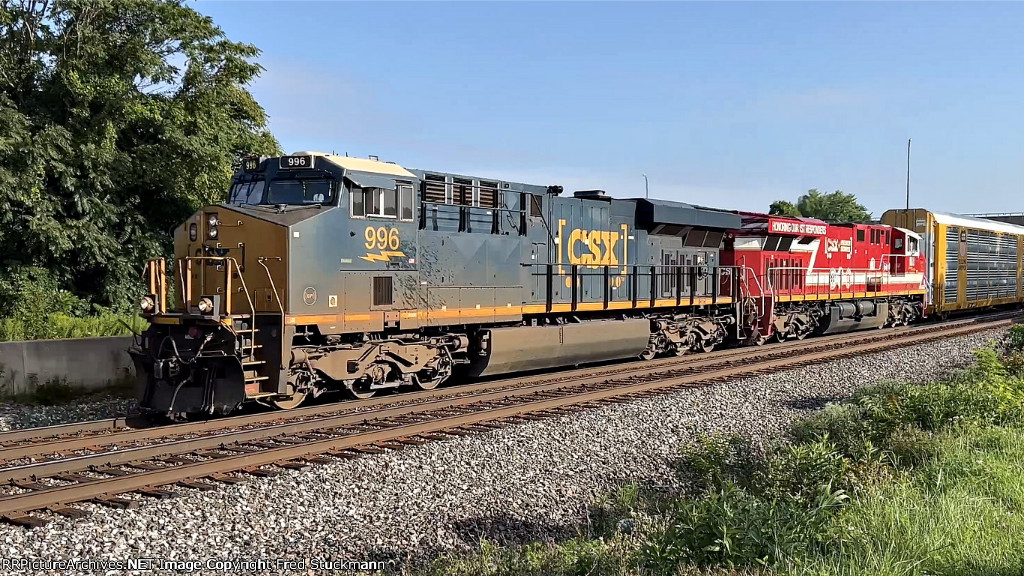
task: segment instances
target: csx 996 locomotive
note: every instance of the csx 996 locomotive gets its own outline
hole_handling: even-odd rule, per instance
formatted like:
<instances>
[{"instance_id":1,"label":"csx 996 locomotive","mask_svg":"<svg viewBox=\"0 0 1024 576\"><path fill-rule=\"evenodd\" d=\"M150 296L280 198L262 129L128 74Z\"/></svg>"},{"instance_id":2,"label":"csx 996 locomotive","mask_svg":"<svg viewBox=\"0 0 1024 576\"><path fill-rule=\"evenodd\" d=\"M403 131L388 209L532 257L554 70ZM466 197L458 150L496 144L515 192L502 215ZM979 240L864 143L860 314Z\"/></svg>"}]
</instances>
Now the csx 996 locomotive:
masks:
<instances>
[{"instance_id":1,"label":"csx 996 locomotive","mask_svg":"<svg viewBox=\"0 0 1024 576\"><path fill-rule=\"evenodd\" d=\"M930 310L932 273L920 251L921 233L884 225L831 226L821 222L718 210L659 200L611 198L598 189L561 196L562 189L423 170L408 170L392 163L310 152L275 158L248 158L233 180L227 203L201 209L175 231L173 263L158 258L147 263L148 292L140 304L151 325L130 352L136 365L141 406L174 415L228 413L251 401L288 409L324 392L339 391L357 399L398 387L432 389L456 373L473 377L593 362L710 350L727 338L751 343L909 322ZM1020 298L1019 249L1015 293Z\"/></svg>"}]
</instances>

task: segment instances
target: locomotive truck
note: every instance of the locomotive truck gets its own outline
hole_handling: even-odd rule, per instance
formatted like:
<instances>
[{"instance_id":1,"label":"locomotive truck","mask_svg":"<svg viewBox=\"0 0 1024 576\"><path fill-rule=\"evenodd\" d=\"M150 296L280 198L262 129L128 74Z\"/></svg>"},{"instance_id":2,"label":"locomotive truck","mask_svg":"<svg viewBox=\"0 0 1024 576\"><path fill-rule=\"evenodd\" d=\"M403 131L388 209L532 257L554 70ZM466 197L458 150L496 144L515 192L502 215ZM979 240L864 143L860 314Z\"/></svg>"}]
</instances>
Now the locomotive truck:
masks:
<instances>
[{"instance_id":1,"label":"locomotive truck","mask_svg":"<svg viewBox=\"0 0 1024 576\"><path fill-rule=\"evenodd\" d=\"M945 313L951 262L935 267L931 242L951 230L973 229L930 211L887 211L882 224L829 224L819 221L722 210L657 199L616 199L597 189L564 195L561 188L402 167L391 162L312 152L269 158L247 158L234 176L226 203L201 208L174 231L174 260L150 259L145 272L148 289L139 304L150 325L130 351L137 370L137 392L142 407L172 415L227 414L252 401L287 410L328 391L359 399L396 388L433 389L456 374L468 378L596 362L710 350L727 340L751 343L908 323L927 314ZM963 308L1020 302L1023 227L999 224L994 248L1000 259L997 297L965 287ZM968 272L992 247L972 251L969 232L957 259L966 287L980 278ZM977 233L988 234L985 222L970 220Z\"/></svg>"}]
</instances>

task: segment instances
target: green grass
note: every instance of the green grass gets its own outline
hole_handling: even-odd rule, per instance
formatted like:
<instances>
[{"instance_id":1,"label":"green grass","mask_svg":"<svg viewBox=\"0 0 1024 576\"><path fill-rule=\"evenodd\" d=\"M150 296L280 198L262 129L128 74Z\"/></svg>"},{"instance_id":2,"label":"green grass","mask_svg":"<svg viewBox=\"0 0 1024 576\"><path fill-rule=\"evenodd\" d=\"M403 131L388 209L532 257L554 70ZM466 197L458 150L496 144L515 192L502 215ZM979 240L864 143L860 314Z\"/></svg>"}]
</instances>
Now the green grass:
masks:
<instances>
[{"instance_id":1,"label":"green grass","mask_svg":"<svg viewBox=\"0 0 1024 576\"><path fill-rule=\"evenodd\" d=\"M684 448L678 471L689 488L685 494L665 495L630 484L597 502L573 539L504 547L485 542L473 553L437 559L426 567L406 567L407 574L553 575L808 574L833 575L1024 575L1024 326L1016 326L999 346L979 352L974 367L953 377L925 385L893 383L862 390L851 399L795 423L788 435L761 455L742 437L708 436Z\"/></svg>"},{"instance_id":2,"label":"green grass","mask_svg":"<svg viewBox=\"0 0 1024 576\"><path fill-rule=\"evenodd\" d=\"M11 341L82 338L108 336L122 336L140 332L146 329L148 323L139 316L120 315L111 313L105 313L95 316L77 317L57 313L39 317L0 318L0 341Z\"/></svg>"},{"instance_id":3,"label":"green grass","mask_svg":"<svg viewBox=\"0 0 1024 576\"><path fill-rule=\"evenodd\" d=\"M965 575L1021 575L1024 570L1024 428L968 425L944 432L934 439L937 449L935 457L915 470L904 474L893 483L873 489L853 502L836 521L832 529L834 546L828 551L813 558L795 574L880 575L952 574Z\"/></svg>"}]
</instances>

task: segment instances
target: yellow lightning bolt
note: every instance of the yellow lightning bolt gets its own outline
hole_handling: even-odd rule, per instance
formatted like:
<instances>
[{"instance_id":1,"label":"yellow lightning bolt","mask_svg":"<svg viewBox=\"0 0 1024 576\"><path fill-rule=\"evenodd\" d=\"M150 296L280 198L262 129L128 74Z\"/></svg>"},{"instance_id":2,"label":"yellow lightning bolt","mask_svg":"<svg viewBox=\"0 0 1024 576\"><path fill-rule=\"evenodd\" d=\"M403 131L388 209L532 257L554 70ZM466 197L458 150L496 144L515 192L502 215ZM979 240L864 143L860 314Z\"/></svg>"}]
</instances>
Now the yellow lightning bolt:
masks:
<instances>
[{"instance_id":1,"label":"yellow lightning bolt","mask_svg":"<svg viewBox=\"0 0 1024 576\"><path fill-rule=\"evenodd\" d=\"M362 259L369 262L388 262L393 257L406 257L403 251L382 251L378 254L368 253L364 256L360 257Z\"/></svg>"}]
</instances>

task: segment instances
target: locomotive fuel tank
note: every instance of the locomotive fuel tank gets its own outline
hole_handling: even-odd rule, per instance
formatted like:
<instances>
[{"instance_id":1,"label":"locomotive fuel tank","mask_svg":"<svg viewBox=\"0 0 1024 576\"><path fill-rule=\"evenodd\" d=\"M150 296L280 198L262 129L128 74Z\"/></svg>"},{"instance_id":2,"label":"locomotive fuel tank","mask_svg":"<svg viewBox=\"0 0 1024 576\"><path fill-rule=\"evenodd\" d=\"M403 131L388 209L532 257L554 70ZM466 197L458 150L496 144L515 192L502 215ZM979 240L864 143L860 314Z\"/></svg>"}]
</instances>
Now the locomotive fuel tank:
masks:
<instances>
[{"instance_id":1,"label":"locomotive fuel tank","mask_svg":"<svg viewBox=\"0 0 1024 576\"><path fill-rule=\"evenodd\" d=\"M468 371L471 376L483 376L629 358L635 358L648 347L651 336L651 322L647 319L629 319L618 321L599 321L536 327L528 326L494 328L481 332L478 343L478 358L473 361Z\"/></svg>"},{"instance_id":2,"label":"locomotive fuel tank","mask_svg":"<svg viewBox=\"0 0 1024 576\"><path fill-rule=\"evenodd\" d=\"M828 316L824 319L819 334L827 334L847 332L883 327L889 317L889 302L877 302L870 300L858 300L853 302L847 301L833 303L829 308Z\"/></svg>"}]
</instances>

